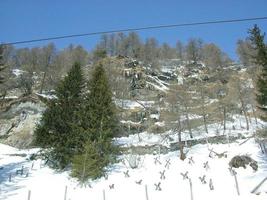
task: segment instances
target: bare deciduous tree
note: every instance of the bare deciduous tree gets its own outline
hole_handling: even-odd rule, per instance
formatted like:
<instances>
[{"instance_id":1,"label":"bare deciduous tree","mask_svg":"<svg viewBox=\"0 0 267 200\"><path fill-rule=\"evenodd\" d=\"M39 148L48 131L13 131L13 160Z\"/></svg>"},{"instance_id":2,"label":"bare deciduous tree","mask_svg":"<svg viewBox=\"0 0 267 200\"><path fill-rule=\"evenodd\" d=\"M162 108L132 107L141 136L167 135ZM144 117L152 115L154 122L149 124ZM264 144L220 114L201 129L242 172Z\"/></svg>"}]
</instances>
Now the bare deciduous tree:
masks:
<instances>
[{"instance_id":1,"label":"bare deciduous tree","mask_svg":"<svg viewBox=\"0 0 267 200\"><path fill-rule=\"evenodd\" d=\"M221 51L219 47L212 43L208 44L205 44L202 49L202 57L203 61L206 65L207 67L214 68L222 67L227 66L228 63L229 65L230 60L226 54Z\"/></svg>"},{"instance_id":2,"label":"bare deciduous tree","mask_svg":"<svg viewBox=\"0 0 267 200\"><path fill-rule=\"evenodd\" d=\"M237 44L237 48L236 51L239 57L240 62L244 65L247 66L252 66L254 65L253 58L256 54L255 48L254 50L251 43L249 40L238 40Z\"/></svg>"},{"instance_id":3,"label":"bare deciduous tree","mask_svg":"<svg viewBox=\"0 0 267 200\"><path fill-rule=\"evenodd\" d=\"M186 56L188 61L191 61L195 63L200 60L202 56L201 54L201 50L203 45L203 41L201 39L191 38L191 40L190 38L186 47Z\"/></svg>"}]
</instances>

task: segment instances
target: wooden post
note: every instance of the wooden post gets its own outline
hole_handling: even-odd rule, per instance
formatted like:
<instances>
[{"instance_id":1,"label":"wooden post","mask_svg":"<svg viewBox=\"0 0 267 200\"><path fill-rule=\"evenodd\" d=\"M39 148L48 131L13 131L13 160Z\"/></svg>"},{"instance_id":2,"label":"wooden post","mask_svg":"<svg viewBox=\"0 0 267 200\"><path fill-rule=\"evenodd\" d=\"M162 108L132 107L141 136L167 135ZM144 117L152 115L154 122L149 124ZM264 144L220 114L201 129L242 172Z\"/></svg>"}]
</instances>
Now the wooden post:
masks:
<instances>
[{"instance_id":1,"label":"wooden post","mask_svg":"<svg viewBox=\"0 0 267 200\"><path fill-rule=\"evenodd\" d=\"M31 198L31 190L29 190L28 193L28 200L32 199Z\"/></svg>"},{"instance_id":2,"label":"wooden post","mask_svg":"<svg viewBox=\"0 0 267 200\"><path fill-rule=\"evenodd\" d=\"M262 144L263 145L264 153L267 154L267 149L265 145L264 140Z\"/></svg>"},{"instance_id":3,"label":"wooden post","mask_svg":"<svg viewBox=\"0 0 267 200\"><path fill-rule=\"evenodd\" d=\"M21 171L20 170L21 174L20 173L21 177L23 175L24 167L22 164Z\"/></svg>"},{"instance_id":4,"label":"wooden post","mask_svg":"<svg viewBox=\"0 0 267 200\"><path fill-rule=\"evenodd\" d=\"M231 130L230 128L227 134L227 139L228 147L230 147L230 138Z\"/></svg>"},{"instance_id":5,"label":"wooden post","mask_svg":"<svg viewBox=\"0 0 267 200\"><path fill-rule=\"evenodd\" d=\"M192 183L191 178L189 178L190 190L191 200L193 200L193 196Z\"/></svg>"},{"instance_id":6,"label":"wooden post","mask_svg":"<svg viewBox=\"0 0 267 200\"><path fill-rule=\"evenodd\" d=\"M105 190L103 190L103 200L107 199L105 197Z\"/></svg>"},{"instance_id":7,"label":"wooden post","mask_svg":"<svg viewBox=\"0 0 267 200\"><path fill-rule=\"evenodd\" d=\"M267 177L263 179L251 192L252 193L256 193L256 192L267 179Z\"/></svg>"},{"instance_id":8,"label":"wooden post","mask_svg":"<svg viewBox=\"0 0 267 200\"><path fill-rule=\"evenodd\" d=\"M262 153L264 154L265 153L261 142L259 140L259 145Z\"/></svg>"},{"instance_id":9,"label":"wooden post","mask_svg":"<svg viewBox=\"0 0 267 200\"><path fill-rule=\"evenodd\" d=\"M65 186L64 199L65 200L67 200L67 191L68 187L66 186Z\"/></svg>"},{"instance_id":10,"label":"wooden post","mask_svg":"<svg viewBox=\"0 0 267 200\"><path fill-rule=\"evenodd\" d=\"M146 200L149 200L148 195L147 185L145 185L145 190L146 196Z\"/></svg>"},{"instance_id":11,"label":"wooden post","mask_svg":"<svg viewBox=\"0 0 267 200\"><path fill-rule=\"evenodd\" d=\"M9 177L9 182L13 181L12 180L12 174L10 172Z\"/></svg>"},{"instance_id":12,"label":"wooden post","mask_svg":"<svg viewBox=\"0 0 267 200\"><path fill-rule=\"evenodd\" d=\"M236 175L237 175L236 171L233 170L233 175L235 179L235 183L238 196L240 195L239 187L238 182Z\"/></svg>"}]
</instances>

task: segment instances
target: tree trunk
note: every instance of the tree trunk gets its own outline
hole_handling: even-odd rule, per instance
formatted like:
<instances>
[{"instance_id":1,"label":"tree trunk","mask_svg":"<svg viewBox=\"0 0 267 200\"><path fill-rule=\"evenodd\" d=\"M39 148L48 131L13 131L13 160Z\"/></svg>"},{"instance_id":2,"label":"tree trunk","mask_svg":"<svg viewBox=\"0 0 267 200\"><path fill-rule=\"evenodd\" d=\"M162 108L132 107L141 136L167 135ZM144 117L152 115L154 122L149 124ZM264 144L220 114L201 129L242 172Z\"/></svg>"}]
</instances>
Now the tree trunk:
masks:
<instances>
[{"instance_id":1,"label":"tree trunk","mask_svg":"<svg viewBox=\"0 0 267 200\"><path fill-rule=\"evenodd\" d=\"M226 129L226 109L224 105L223 107L223 122L224 132Z\"/></svg>"},{"instance_id":2,"label":"tree trunk","mask_svg":"<svg viewBox=\"0 0 267 200\"><path fill-rule=\"evenodd\" d=\"M252 109L252 111L256 124L258 124L255 110L253 105L251 105Z\"/></svg>"},{"instance_id":3,"label":"tree trunk","mask_svg":"<svg viewBox=\"0 0 267 200\"><path fill-rule=\"evenodd\" d=\"M246 124L246 129L249 130L249 122L247 114L247 112L243 110L244 116L245 116Z\"/></svg>"},{"instance_id":4,"label":"tree trunk","mask_svg":"<svg viewBox=\"0 0 267 200\"><path fill-rule=\"evenodd\" d=\"M190 136L191 140L193 138L191 126L190 121L188 114L188 109L187 105L185 105L186 117L187 126Z\"/></svg>"},{"instance_id":5,"label":"tree trunk","mask_svg":"<svg viewBox=\"0 0 267 200\"><path fill-rule=\"evenodd\" d=\"M245 107L245 106L242 96L241 98L241 94L240 93L239 97L241 104L241 111L243 112L246 122L246 129L249 130L249 122L247 114Z\"/></svg>"},{"instance_id":6,"label":"tree trunk","mask_svg":"<svg viewBox=\"0 0 267 200\"><path fill-rule=\"evenodd\" d=\"M208 135L207 121L206 114L204 112L203 114L202 117L203 115L203 119L205 130L205 131Z\"/></svg>"},{"instance_id":7,"label":"tree trunk","mask_svg":"<svg viewBox=\"0 0 267 200\"><path fill-rule=\"evenodd\" d=\"M182 141L181 136L181 124L180 117L178 117L178 139L179 143Z\"/></svg>"},{"instance_id":8,"label":"tree trunk","mask_svg":"<svg viewBox=\"0 0 267 200\"><path fill-rule=\"evenodd\" d=\"M42 79L39 93L42 94L45 80L47 73L46 71L45 71Z\"/></svg>"},{"instance_id":9,"label":"tree trunk","mask_svg":"<svg viewBox=\"0 0 267 200\"><path fill-rule=\"evenodd\" d=\"M180 158L181 160L185 160L186 157L183 151L184 146L182 142L181 133L182 132L181 129L181 121L179 116L178 119L178 138L179 144Z\"/></svg>"},{"instance_id":10,"label":"tree trunk","mask_svg":"<svg viewBox=\"0 0 267 200\"><path fill-rule=\"evenodd\" d=\"M205 108L206 110L205 105L205 98L203 89L201 86L200 90L201 94L201 104L202 114L205 130L205 131L208 135L207 121L206 114Z\"/></svg>"}]
</instances>

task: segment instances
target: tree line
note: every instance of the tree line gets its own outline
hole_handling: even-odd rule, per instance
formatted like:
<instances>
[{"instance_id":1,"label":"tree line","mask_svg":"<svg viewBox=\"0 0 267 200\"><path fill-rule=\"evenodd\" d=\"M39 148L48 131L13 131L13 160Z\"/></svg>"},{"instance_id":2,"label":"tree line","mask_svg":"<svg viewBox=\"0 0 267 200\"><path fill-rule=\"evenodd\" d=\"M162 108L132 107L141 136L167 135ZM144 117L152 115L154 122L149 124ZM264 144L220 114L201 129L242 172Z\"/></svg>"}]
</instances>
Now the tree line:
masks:
<instances>
[{"instance_id":1,"label":"tree line","mask_svg":"<svg viewBox=\"0 0 267 200\"><path fill-rule=\"evenodd\" d=\"M199 62L203 62L207 66L214 69L227 66L232 62L228 55L221 50L215 43L205 43L201 38L190 38L185 44L178 39L174 48L165 42L161 44L153 37L142 40L138 33L134 32L128 34L120 33L108 34L102 35L99 41L93 50L89 51L85 49L80 45L75 46L71 44L66 48L59 50L52 42L42 47L26 48L16 48L13 46L5 46L1 45L3 62L10 68L24 70L25 72L20 78L20 83L15 83L10 81L5 86L1 86L1 93L13 87L21 86L24 93L28 94L31 93L35 82L38 82L38 88L40 94L45 90L51 90L57 83L67 72L75 62L79 62L83 66L93 63L106 56L125 56L137 59L154 67L158 67L158 61L164 59L177 59L194 63ZM237 53L239 57L239 61L244 65L249 66L254 64L250 56L255 54L250 39L237 41ZM11 76L9 72L4 76ZM40 80L35 80L37 75Z\"/></svg>"}]
</instances>

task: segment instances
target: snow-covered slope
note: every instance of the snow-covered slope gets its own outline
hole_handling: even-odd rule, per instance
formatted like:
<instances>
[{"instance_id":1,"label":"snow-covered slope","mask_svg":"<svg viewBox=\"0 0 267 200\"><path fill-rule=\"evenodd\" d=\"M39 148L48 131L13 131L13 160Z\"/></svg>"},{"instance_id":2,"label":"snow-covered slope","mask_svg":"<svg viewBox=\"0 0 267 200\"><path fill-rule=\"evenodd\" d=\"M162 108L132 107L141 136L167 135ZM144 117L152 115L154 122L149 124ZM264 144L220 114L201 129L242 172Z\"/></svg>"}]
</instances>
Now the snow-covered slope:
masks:
<instances>
[{"instance_id":1,"label":"snow-covered slope","mask_svg":"<svg viewBox=\"0 0 267 200\"><path fill-rule=\"evenodd\" d=\"M37 151L37 149L20 151L5 145L0 144L0 200L20 200L27 199L28 193L31 190L31 200L53 200L64 199L65 191L67 186L67 199L75 200L102 199L105 192L105 199L110 200L120 200L128 199L132 200L141 199L146 199L145 186L147 186L148 198L153 200L172 199L181 199L185 200L190 199L190 188L189 179L183 179L181 173L186 173L188 170L188 176L192 182L192 188L194 200L234 199L251 200L267 200L267 183L258 189L259 195L252 194L251 191L261 180L267 176L267 158L261 153L259 148L253 139L252 139L240 146L241 140L236 143L226 144L211 145L210 148L217 152L227 151L227 158L209 157L209 151L206 145L197 145L190 149L187 155L187 159L182 162L179 158L178 152L172 152L165 155L149 155L139 156L139 166L135 169L131 169L127 163L127 154L121 157L122 161L109 167L108 179L102 178L96 181L92 181L86 186L81 186L73 179L69 179L69 171L59 173L43 165L41 160L30 161L26 159L30 154ZM229 161L234 155L248 154L259 163L259 168L256 173L249 167L246 169L236 169L238 182L240 191L240 196L237 195L234 178L229 171L228 166ZM29 171L28 175L25 174L21 175L16 173L23 165L24 171ZM206 176L207 184L202 184L199 177ZM210 190L209 185L211 179L215 190ZM191 156L195 160L193 164L188 161ZM203 167L208 160L209 170ZM160 184L161 191L157 190L155 184ZM128 170L129 177L124 176ZM159 173L164 173L165 179L162 175ZM11 174L11 182L8 181ZM26 157L21 157L26 153ZM141 185L136 183L141 181Z\"/></svg>"}]
</instances>

